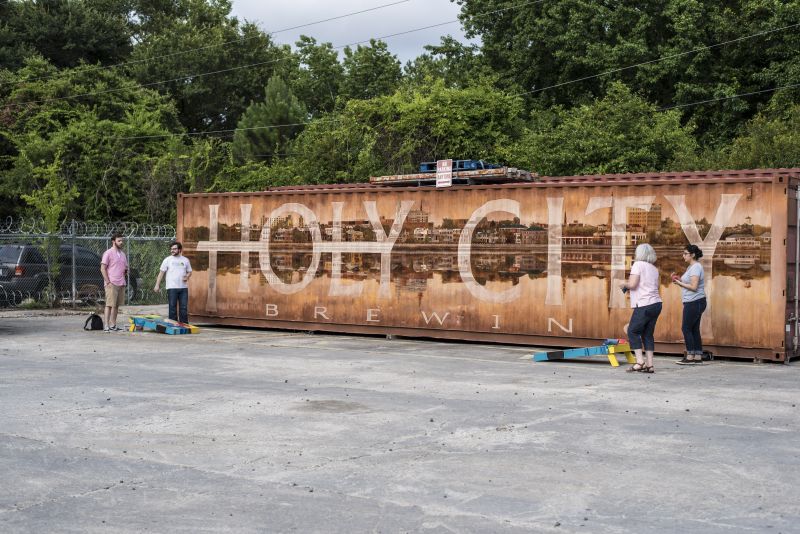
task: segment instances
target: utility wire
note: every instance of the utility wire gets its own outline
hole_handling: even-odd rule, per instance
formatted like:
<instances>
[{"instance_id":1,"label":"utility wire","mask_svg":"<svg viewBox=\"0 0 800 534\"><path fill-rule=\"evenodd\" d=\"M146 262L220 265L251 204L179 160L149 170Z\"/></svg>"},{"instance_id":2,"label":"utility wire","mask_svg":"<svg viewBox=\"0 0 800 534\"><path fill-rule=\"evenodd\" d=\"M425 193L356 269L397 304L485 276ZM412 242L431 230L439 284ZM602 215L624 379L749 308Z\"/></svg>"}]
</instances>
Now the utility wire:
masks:
<instances>
[{"instance_id":1,"label":"utility wire","mask_svg":"<svg viewBox=\"0 0 800 534\"><path fill-rule=\"evenodd\" d=\"M247 131L297 126L304 126L312 123L325 122L341 122L337 119L316 119L312 121L274 125L268 125L252 127L227 129L204 132L187 132L136 136L118 137L113 137L108 139L115 140L131 140L161 138L165 138L183 136L197 136L213 134L233 134L238 131ZM654 111L658 112L688 107L749 96L793 88L800 87L800 83L745 93L681 104L659 108Z\"/></svg>"},{"instance_id":2,"label":"utility wire","mask_svg":"<svg viewBox=\"0 0 800 534\"><path fill-rule=\"evenodd\" d=\"M537 93L575 83L592 79L654 63L695 53L719 47L760 36L793 28L800 26L800 22L779 28L771 29L745 36L711 45L697 48L687 51L669 55L640 63L614 69L597 74L583 77L568 81L529 91L516 94L511 96L522 96Z\"/></svg>"},{"instance_id":3,"label":"utility wire","mask_svg":"<svg viewBox=\"0 0 800 534\"><path fill-rule=\"evenodd\" d=\"M116 140L128 140L143 139L164 138L182 136L194 136L212 134L217 134L234 133L238 131L245 131L267 129L298 126L303 126L311 123L311 121L306 122L290 123L285 124L238 128L199 132L187 132L163 134L143 135L138 136L116 137L110 138ZM333 122L333 120L318 119L318 121Z\"/></svg>"},{"instance_id":4,"label":"utility wire","mask_svg":"<svg viewBox=\"0 0 800 534\"><path fill-rule=\"evenodd\" d=\"M637 64L624 67L530 91L516 94L510 96L521 96L546 90L614 73L641 66L714 48L768 34L800 26L800 22L791 25L759 32L746 36L680 53L670 55ZM183 136L192 136L212 134L232 134L237 131L254 130L307 125L313 121L308 122L219 130L203 132L188 132L140 136L118 137L112 139L126 140ZM662 111L681 108L771 92L783 89L798 87L800 84L794 84L774 88L688 103L660 108L655 111ZM168 80L138 85L145 87L216 74L283 61L287 58L280 58L275 60L186 76ZM81 94L51 99L24 102L10 105L21 106L27 104L47 102L122 91L127 89L123 88ZM386 39L428 29L458 22L456 19L371 39ZM540 3L545 0L534 0L480 14L475 16L485 16L533 4ZM368 39L345 45L333 47L335 49L361 44L372 40ZM395 4L387 4L383 7Z\"/></svg>"},{"instance_id":5,"label":"utility wire","mask_svg":"<svg viewBox=\"0 0 800 534\"><path fill-rule=\"evenodd\" d=\"M119 63L113 65L92 67L92 71L97 71L115 68L178 56L191 52L206 50L219 47L224 47L233 44L245 42L262 37L262 35L258 35L200 47L192 48L177 52ZM370 8L299 25L264 33L268 36L273 36L277 34L342 19L361 14L393 6L411 1L412 0L401 0ZM6 82L0 85L16 85L51 78L63 74L63 71L54 74L15 82Z\"/></svg>"},{"instance_id":6,"label":"utility wire","mask_svg":"<svg viewBox=\"0 0 800 534\"><path fill-rule=\"evenodd\" d=\"M690 107L703 104L744 97L776 91L783 89L787 89L800 87L800 83L792 84L763 90L744 93L711 99L698 101L685 104L681 104L659 108L655 111L663 111L688 107Z\"/></svg>"},{"instance_id":7,"label":"utility wire","mask_svg":"<svg viewBox=\"0 0 800 534\"><path fill-rule=\"evenodd\" d=\"M312 123L327 122L339 122L339 119L316 119L312 121L271 125L215 130L211 131L193 132L185 132L161 134L130 136L110 137L111 140L131 140L146 139L165 138L185 136L198 136L214 134L233 134L238 131L247 131L268 129L300 126L304 126Z\"/></svg>"},{"instance_id":8,"label":"utility wire","mask_svg":"<svg viewBox=\"0 0 800 534\"><path fill-rule=\"evenodd\" d=\"M192 74L176 78L143 84L137 84L141 87L148 87L224 73L247 68L262 66L287 60L288 57L276 59L213 71ZM335 50L367 43L373 40L382 40L460 22L456 19L435 24L428 25L379 37L374 37L344 45L331 47ZM73 99L82 97L119 92L129 90L129 87L90 92L67 96L8 104L8 106L20 107L25 105ZM546 0L532 0L481 14L475 16L486 16L542 2Z\"/></svg>"}]
</instances>

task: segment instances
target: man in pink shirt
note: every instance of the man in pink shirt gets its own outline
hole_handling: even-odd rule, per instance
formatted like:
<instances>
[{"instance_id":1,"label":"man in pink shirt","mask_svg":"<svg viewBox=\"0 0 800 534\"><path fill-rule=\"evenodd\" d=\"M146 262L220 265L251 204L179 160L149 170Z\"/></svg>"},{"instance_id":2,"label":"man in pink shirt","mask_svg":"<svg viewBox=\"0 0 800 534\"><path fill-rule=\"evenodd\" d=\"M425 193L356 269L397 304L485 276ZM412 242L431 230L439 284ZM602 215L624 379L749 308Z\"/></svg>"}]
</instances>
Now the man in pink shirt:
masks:
<instances>
[{"instance_id":1,"label":"man in pink shirt","mask_svg":"<svg viewBox=\"0 0 800 534\"><path fill-rule=\"evenodd\" d=\"M128 260L122 249L123 239L121 235L115 233L112 237L112 247L103 254L100 267L105 284L105 304L104 313L105 325L104 332L123 331L116 326L119 307L124 303L127 282Z\"/></svg>"}]
</instances>

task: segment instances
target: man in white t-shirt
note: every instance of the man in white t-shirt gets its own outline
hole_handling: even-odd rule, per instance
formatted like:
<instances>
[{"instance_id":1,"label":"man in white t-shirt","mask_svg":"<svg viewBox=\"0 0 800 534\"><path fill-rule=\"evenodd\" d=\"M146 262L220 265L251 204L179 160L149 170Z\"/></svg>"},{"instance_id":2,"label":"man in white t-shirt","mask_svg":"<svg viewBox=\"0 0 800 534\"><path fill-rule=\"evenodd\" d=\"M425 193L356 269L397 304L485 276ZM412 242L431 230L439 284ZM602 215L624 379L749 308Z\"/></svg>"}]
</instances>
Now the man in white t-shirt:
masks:
<instances>
[{"instance_id":1,"label":"man in white t-shirt","mask_svg":"<svg viewBox=\"0 0 800 534\"><path fill-rule=\"evenodd\" d=\"M170 255L163 260L154 288L154 292L159 292L162 278L166 275L166 284L169 306L169 318L184 323L188 323L188 281L192 274L192 270L189 260L182 255L182 244L174 241L170 246Z\"/></svg>"}]
</instances>

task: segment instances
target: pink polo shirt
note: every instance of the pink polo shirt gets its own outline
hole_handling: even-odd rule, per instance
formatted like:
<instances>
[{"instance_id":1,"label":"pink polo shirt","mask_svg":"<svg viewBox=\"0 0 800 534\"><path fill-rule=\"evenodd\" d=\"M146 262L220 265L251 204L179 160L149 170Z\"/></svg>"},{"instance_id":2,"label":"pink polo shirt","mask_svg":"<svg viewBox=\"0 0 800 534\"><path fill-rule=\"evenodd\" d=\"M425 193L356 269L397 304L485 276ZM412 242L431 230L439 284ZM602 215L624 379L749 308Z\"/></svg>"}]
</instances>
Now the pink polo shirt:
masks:
<instances>
[{"instance_id":1,"label":"pink polo shirt","mask_svg":"<svg viewBox=\"0 0 800 534\"><path fill-rule=\"evenodd\" d=\"M128 268L128 262L125 254L113 247L104 252L101 260L101 264L106 265L109 279L112 284L118 286L126 286L126 280L125 273Z\"/></svg>"},{"instance_id":2,"label":"pink polo shirt","mask_svg":"<svg viewBox=\"0 0 800 534\"><path fill-rule=\"evenodd\" d=\"M635 261L631 269L631 275L639 275L639 281L636 288L630 290L630 300L632 308L645 306L657 303L662 301L659 292L659 274L657 268L651 264L644 261Z\"/></svg>"}]
</instances>

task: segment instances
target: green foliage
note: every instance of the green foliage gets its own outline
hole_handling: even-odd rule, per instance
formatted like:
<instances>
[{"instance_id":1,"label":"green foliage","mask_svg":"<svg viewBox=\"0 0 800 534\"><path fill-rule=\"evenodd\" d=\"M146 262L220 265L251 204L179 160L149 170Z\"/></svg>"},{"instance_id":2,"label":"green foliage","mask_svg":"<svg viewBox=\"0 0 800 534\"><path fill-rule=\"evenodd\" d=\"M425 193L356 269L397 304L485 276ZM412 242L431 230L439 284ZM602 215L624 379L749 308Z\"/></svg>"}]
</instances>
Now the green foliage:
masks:
<instances>
[{"instance_id":1,"label":"green foliage","mask_svg":"<svg viewBox=\"0 0 800 534\"><path fill-rule=\"evenodd\" d=\"M339 92L347 99L368 99L390 94L398 87L402 74L400 63L395 56L390 53L385 42L371 39L369 46L358 45L355 50L345 46L343 64L345 75Z\"/></svg>"},{"instance_id":2,"label":"green foliage","mask_svg":"<svg viewBox=\"0 0 800 534\"><path fill-rule=\"evenodd\" d=\"M514 5L505 0L458 0L466 30L482 44L466 46L447 35L403 68L384 42L372 40L367 46L345 47L341 60L333 46L303 35L293 48L278 45L257 26L231 17L231 0L0 0L0 217L29 211L22 199L52 186L46 172L56 172L65 187L60 214L82 219L172 221L178 192L257 190L288 184L365 181L373 175L413 172L420 162L446 158L480 158L552 174L624 172L698 168L800 166L798 88L789 88L772 95L773 88L800 84L800 44L793 30L770 31L800 23L800 2L793 0L654 0L650 2L569 0ZM306 127L263 127L307 122ZM65 192L76 190L80 203Z\"/></svg>"},{"instance_id":3,"label":"green foliage","mask_svg":"<svg viewBox=\"0 0 800 534\"><path fill-rule=\"evenodd\" d=\"M288 173L309 183L352 182L365 181L372 175L414 172L420 162L440 159L469 157L497 160L502 156L505 146L513 142L521 128L522 99L509 96L488 86L478 86L461 89L447 88L441 80L424 86L403 87L390 95L366 100L349 100L342 111L313 122L299 135L292 148L293 155L287 159Z\"/></svg>"},{"instance_id":4,"label":"green foliage","mask_svg":"<svg viewBox=\"0 0 800 534\"><path fill-rule=\"evenodd\" d=\"M800 82L800 44L795 37L795 28L693 52L697 49L800 22L800 2L773 0L740 0L733 2L721 0L670 0L601 2L582 0L537 3L520 9L507 9L488 17L479 14L508 7L507 0L463 0L462 18L469 35L481 37L483 60L504 79L503 86L529 92L529 105L542 108L555 104L571 107L603 95L612 81L622 81L638 94L662 107L726 97ZM703 141L715 143L730 140L736 133L738 124L752 116L771 95L763 94L685 108L683 113L694 122ZM638 68L624 68L646 62ZM582 78L579 83L567 83Z\"/></svg>"},{"instance_id":5,"label":"green foliage","mask_svg":"<svg viewBox=\"0 0 800 534\"><path fill-rule=\"evenodd\" d=\"M250 161L238 164L233 155L232 144L216 139L196 140L189 157L187 184L189 192L203 192L258 191L277 186L303 183L302 179L296 178L283 160L278 160L271 165L261 161Z\"/></svg>"},{"instance_id":6,"label":"green foliage","mask_svg":"<svg viewBox=\"0 0 800 534\"><path fill-rule=\"evenodd\" d=\"M44 187L22 195L22 199L34 209L35 215L42 218L44 222L45 229L49 235L44 238L41 248L48 267L48 294L52 294L55 280L59 275L60 263L58 258L60 241L57 236L66 209L70 202L79 196L76 186L68 186L67 181L61 176L61 161L57 155L52 163L39 162L33 163L23 148L20 154L20 163L26 166L29 173L37 180L45 183Z\"/></svg>"},{"instance_id":7,"label":"green foliage","mask_svg":"<svg viewBox=\"0 0 800 534\"><path fill-rule=\"evenodd\" d=\"M189 193L198 193L208 190L215 178L226 164L229 158L229 144L218 138L195 138L190 151L186 187Z\"/></svg>"},{"instance_id":8,"label":"green foliage","mask_svg":"<svg viewBox=\"0 0 800 534\"><path fill-rule=\"evenodd\" d=\"M742 135L733 141L731 148L727 152L728 156L729 168L763 168L794 167L800 166L800 104L791 104L781 110L780 105L769 108L757 116L747 124Z\"/></svg>"},{"instance_id":9,"label":"green foliage","mask_svg":"<svg viewBox=\"0 0 800 534\"><path fill-rule=\"evenodd\" d=\"M496 77L480 56L476 45L464 45L450 36L443 36L439 45L428 45L424 47L427 52L407 63L404 69L406 82L414 84L428 83L432 80L441 80L449 87L463 87L476 84L476 80L494 80Z\"/></svg>"},{"instance_id":10,"label":"green foliage","mask_svg":"<svg viewBox=\"0 0 800 534\"><path fill-rule=\"evenodd\" d=\"M152 91L141 88L134 82L110 70L98 71L89 67L63 70L59 76L42 78L38 74L49 70L48 64L42 59L30 59L25 68L19 70L0 111L0 118L8 145L3 156L9 167L0 183L0 195L13 201L44 185L40 175L31 172L25 158L35 162L60 161L60 172L70 187L76 187L82 199L81 203L68 205L67 209L74 218L111 220L116 219L145 220L149 216L159 220L169 216L173 209L154 209L145 193L153 171L164 168L155 164L166 156L173 159L186 150L171 132L180 128L173 103ZM183 187L170 189L171 196Z\"/></svg>"},{"instance_id":11,"label":"green foliage","mask_svg":"<svg viewBox=\"0 0 800 534\"><path fill-rule=\"evenodd\" d=\"M73 67L83 63L109 63L123 61L131 52L130 34L124 13L88 0L23 0L11 1L3 0L0 4L0 68L15 69L22 66L26 57L39 54L58 67Z\"/></svg>"},{"instance_id":12,"label":"green foliage","mask_svg":"<svg viewBox=\"0 0 800 534\"><path fill-rule=\"evenodd\" d=\"M339 89L344 79L344 68L338 60L338 55L330 43L317 44L315 39L302 35L296 44L300 67L292 83L292 90L306 106L312 117L334 110Z\"/></svg>"},{"instance_id":13,"label":"green foliage","mask_svg":"<svg viewBox=\"0 0 800 534\"><path fill-rule=\"evenodd\" d=\"M266 85L264 101L250 104L237 126L232 145L233 155L237 162L268 160L284 156L289 142L301 131L308 115L305 107L294 95L287 84L279 76L273 76Z\"/></svg>"},{"instance_id":14,"label":"green foliage","mask_svg":"<svg viewBox=\"0 0 800 534\"><path fill-rule=\"evenodd\" d=\"M78 190L74 185L70 187L61 175L61 161L58 155L52 163L39 162L35 164L31 161L26 151L22 150L20 157L21 164L26 166L29 173L39 182L44 182L44 187L35 190L28 194L21 195L22 199L32 207L38 216L42 217L47 233L53 233L58 232L65 211L70 202L79 196Z\"/></svg>"},{"instance_id":15,"label":"green foliage","mask_svg":"<svg viewBox=\"0 0 800 534\"><path fill-rule=\"evenodd\" d=\"M173 18L158 17L147 27L158 31L142 34L142 41L135 47L131 58L138 62L130 66L130 74L144 86L169 79L152 87L175 101L182 124L191 132L199 132L233 128L248 105L260 97L265 81L276 73L288 79L297 68L294 57L287 47L279 47L273 44L269 36L252 24L247 23L240 25L237 19L230 17L230 1L177 0Z\"/></svg>"},{"instance_id":16,"label":"green foliage","mask_svg":"<svg viewBox=\"0 0 800 534\"><path fill-rule=\"evenodd\" d=\"M692 154L696 147L690 128L681 126L679 114L675 111L658 112L653 106L621 84L614 84L607 96L592 103L566 110L560 109L552 113L541 113L537 121L519 143L512 148L508 158L516 165L535 170L544 175L561 175L658 171L668 169L673 160Z\"/></svg>"},{"instance_id":17,"label":"green foliage","mask_svg":"<svg viewBox=\"0 0 800 534\"><path fill-rule=\"evenodd\" d=\"M800 105L794 103L783 94L778 94L766 109L746 124L741 133L731 144L720 149L708 149L694 156L689 155L677 162L675 166L690 169L740 169L763 168L787 168L800 166Z\"/></svg>"},{"instance_id":18,"label":"green foliage","mask_svg":"<svg viewBox=\"0 0 800 534\"><path fill-rule=\"evenodd\" d=\"M243 165L237 165L231 162L220 170L213 183L208 190L214 192L245 191L262 191L274 187L306 183L302 179L293 175L293 171L285 163L281 162L269 166L264 163L254 162L249 162Z\"/></svg>"}]
</instances>

